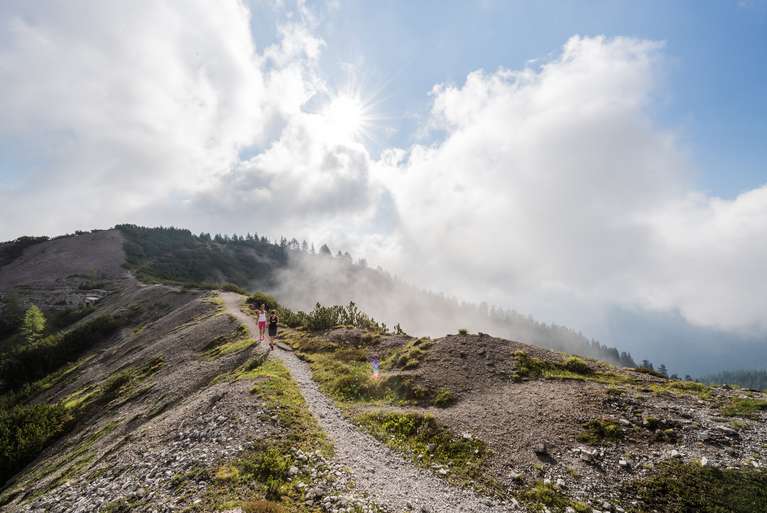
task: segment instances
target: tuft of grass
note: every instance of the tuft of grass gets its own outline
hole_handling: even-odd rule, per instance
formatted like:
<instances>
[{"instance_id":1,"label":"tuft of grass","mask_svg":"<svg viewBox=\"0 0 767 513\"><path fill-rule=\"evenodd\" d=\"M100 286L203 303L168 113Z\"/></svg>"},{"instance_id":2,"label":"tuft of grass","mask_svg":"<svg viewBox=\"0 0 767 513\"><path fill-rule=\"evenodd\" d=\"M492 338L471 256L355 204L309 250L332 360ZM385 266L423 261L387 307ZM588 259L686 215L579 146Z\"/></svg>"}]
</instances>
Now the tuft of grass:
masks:
<instances>
[{"instance_id":1,"label":"tuft of grass","mask_svg":"<svg viewBox=\"0 0 767 513\"><path fill-rule=\"evenodd\" d=\"M258 395L266 404L269 409L277 412L279 422L289 430L288 441L303 450L322 449L329 454L330 448L323 432L314 418L308 410L307 406L298 386L292 378L289 371L280 361L273 358L267 358L261 365L250 371L239 374L236 379L250 379L255 380L250 392Z\"/></svg>"},{"instance_id":2,"label":"tuft of grass","mask_svg":"<svg viewBox=\"0 0 767 513\"><path fill-rule=\"evenodd\" d=\"M455 403L457 399L454 393L450 389L446 388L441 388L436 394L432 400L432 405L441 408L445 408Z\"/></svg>"},{"instance_id":3,"label":"tuft of grass","mask_svg":"<svg viewBox=\"0 0 767 513\"><path fill-rule=\"evenodd\" d=\"M731 417L736 417L753 418L757 416L759 412L767 410L767 400L746 397L744 398L735 398L722 408L722 414Z\"/></svg>"},{"instance_id":4,"label":"tuft of grass","mask_svg":"<svg viewBox=\"0 0 767 513\"><path fill-rule=\"evenodd\" d=\"M712 389L713 388L706 384L690 381L666 381L668 382L657 384L651 384L650 389L657 394L686 395L695 396L704 400L711 398Z\"/></svg>"},{"instance_id":5,"label":"tuft of grass","mask_svg":"<svg viewBox=\"0 0 767 513\"><path fill-rule=\"evenodd\" d=\"M592 445L598 445L607 442L616 442L620 440L624 437L624 432L618 423L609 420L597 419L593 419L584 424L584 431L577 436L578 441Z\"/></svg>"},{"instance_id":6,"label":"tuft of grass","mask_svg":"<svg viewBox=\"0 0 767 513\"><path fill-rule=\"evenodd\" d=\"M665 513L726 513L730 512L745 513L762 513L767 503L767 471L754 469L722 469L674 460L668 460L660 464L654 475L630 483L625 487L625 491L636 497L639 503L631 512L648 511L661 511Z\"/></svg>"},{"instance_id":7,"label":"tuft of grass","mask_svg":"<svg viewBox=\"0 0 767 513\"><path fill-rule=\"evenodd\" d=\"M593 510L586 504L581 502L573 501L551 485L539 482L523 492L520 499L526 504L531 511L538 512L552 512L563 513L569 507L578 513L588 513Z\"/></svg>"},{"instance_id":8,"label":"tuft of grass","mask_svg":"<svg viewBox=\"0 0 767 513\"><path fill-rule=\"evenodd\" d=\"M585 375L589 375L593 374L593 370L586 361L576 356L571 356L565 360L562 366L565 370L578 374Z\"/></svg>"},{"instance_id":9,"label":"tuft of grass","mask_svg":"<svg viewBox=\"0 0 767 513\"><path fill-rule=\"evenodd\" d=\"M218 481L228 481L237 480L240 475L240 471L236 466L230 465L222 465L215 471L214 478Z\"/></svg>"},{"instance_id":10,"label":"tuft of grass","mask_svg":"<svg viewBox=\"0 0 767 513\"><path fill-rule=\"evenodd\" d=\"M391 448L408 454L416 464L429 468L450 468L449 472L444 477L453 484L464 485L470 484L486 492L492 493L499 490L498 485L486 472L485 467L489 452L485 442L468 435L458 436L445 427L439 424L433 416L414 413L406 413L378 411L359 414L354 417L354 421L368 432Z\"/></svg>"},{"instance_id":11,"label":"tuft of grass","mask_svg":"<svg viewBox=\"0 0 767 513\"><path fill-rule=\"evenodd\" d=\"M468 330L464 328L462 328L458 330L458 334L462 336L464 336L468 335Z\"/></svg>"},{"instance_id":12,"label":"tuft of grass","mask_svg":"<svg viewBox=\"0 0 767 513\"><path fill-rule=\"evenodd\" d=\"M433 344L431 340L426 338L421 338L408 341L404 346L394 351L386 357L382 363L383 368L389 370L401 369L408 370L415 369L419 366Z\"/></svg>"},{"instance_id":13,"label":"tuft of grass","mask_svg":"<svg viewBox=\"0 0 767 513\"><path fill-rule=\"evenodd\" d=\"M245 350L257 343L257 341L253 338L247 337L218 345L206 351L205 354L208 358L216 358Z\"/></svg>"}]
</instances>

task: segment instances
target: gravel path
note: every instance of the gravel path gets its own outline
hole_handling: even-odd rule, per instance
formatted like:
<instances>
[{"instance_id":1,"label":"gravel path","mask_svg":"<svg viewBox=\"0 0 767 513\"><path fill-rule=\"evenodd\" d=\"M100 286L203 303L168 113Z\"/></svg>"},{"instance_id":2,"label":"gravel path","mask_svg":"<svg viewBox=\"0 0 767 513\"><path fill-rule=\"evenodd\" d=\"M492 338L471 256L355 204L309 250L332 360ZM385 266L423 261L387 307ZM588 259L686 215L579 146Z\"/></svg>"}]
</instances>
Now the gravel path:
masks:
<instances>
[{"instance_id":1,"label":"gravel path","mask_svg":"<svg viewBox=\"0 0 767 513\"><path fill-rule=\"evenodd\" d=\"M522 511L510 505L477 495L471 491L453 487L428 471L417 467L370 436L362 432L342 416L331 400L322 393L312 378L309 366L288 351L277 349L272 353L285 364L298 384L311 412L324 430L335 447L335 458L352 471L358 490L365 492L380 505L397 512L407 511L443 513L452 512L478 513L517 512ZM241 296L234 293L222 293L226 311L242 322L254 334L258 332L256 324L252 318L240 310Z\"/></svg>"}]
</instances>

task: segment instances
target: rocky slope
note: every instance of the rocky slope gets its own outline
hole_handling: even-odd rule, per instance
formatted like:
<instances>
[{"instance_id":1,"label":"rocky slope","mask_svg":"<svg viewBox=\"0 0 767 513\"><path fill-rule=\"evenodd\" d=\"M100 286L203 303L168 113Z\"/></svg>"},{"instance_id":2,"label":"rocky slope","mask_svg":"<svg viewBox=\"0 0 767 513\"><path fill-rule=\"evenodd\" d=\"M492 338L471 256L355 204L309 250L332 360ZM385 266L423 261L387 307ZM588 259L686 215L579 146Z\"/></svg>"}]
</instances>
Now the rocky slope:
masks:
<instances>
[{"instance_id":1,"label":"rocky slope","mask_svg":"<svg viewBox=\"0 0 767 513\"><path fill-rule=\"evenodd\" d=\"M239 294L139 283L123 267L122 237L109 230L34 245L0 271L0 294L38 303L47 314L92 302L85 316L63 329L63 333L76 332L108 317L117 328L89 339L80 352L44 377L1 398L4 409L53 404L65 413L65 429L2 486L0 508L9 512L402 512L656 512L753 513L767 510L767 397L760 392L674 380L482 334L457 334L431 340L347 326L314 331L281 327L281 347L270 354L251 337L256 326ZM45 343L52 345L71 340L58 334ZM372 360L380 361L381 374L373 375Z\"/></svg>"}]
</instances>

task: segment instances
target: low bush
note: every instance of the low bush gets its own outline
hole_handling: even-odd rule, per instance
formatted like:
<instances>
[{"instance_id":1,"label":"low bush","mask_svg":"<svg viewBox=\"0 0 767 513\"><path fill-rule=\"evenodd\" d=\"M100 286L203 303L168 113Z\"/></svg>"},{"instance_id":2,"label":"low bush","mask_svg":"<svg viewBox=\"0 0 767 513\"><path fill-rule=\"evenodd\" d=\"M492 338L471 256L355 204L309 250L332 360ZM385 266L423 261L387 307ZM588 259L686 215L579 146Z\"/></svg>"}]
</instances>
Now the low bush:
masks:
<instances>
[{"instance_id":1,"label":"low bush","mask_svg":"<svg viewBox=\"0 0 767 513\"><path fill-rule=\"evenodd\" d=\"M250 305L255 308L260 308L262 304L266 306L267 309L272 310L276 309L280 306L277 300L272 296L266 293L258 291L252 294L247 298L246 302Z\"/></svg>"},{"instance_id":2,"label":"low bush","mask_svg":"<svg viewBox=\"0 0 767 513\"><path fill-rule=\"evenodd\" d=\"M623 438L624 434L622 429L619 424L608 420L595 419L587 422L584 426L584 431L577 436L578 441L592 445L597 445L607 441L617 441Z\"/></svg>"},{"instance_id":3,"label":"low bush","mask_svg":"<svg viewBox=\"0 0 767 513\"><path fill-rule=\"evenodd\" d=\"M637 498L641 504L633 511L661 511L665 513L726 513L764 513L767 502L767 471L747 468L739 469L723 469L691 463L685 463L672 459L660 464L656 473L651 476L628 484L625 491Z\"/></svg>"},{"instance_id":4,"label":"low bush","mask_svg":"<svg viewBox=\"0 0 767 513\"><path fill-rule=\"evenodd\" d=\"M571 356L564 361L563 365L562 365L564 369L574 373L587 375L593 373L592 369L587 362L580 358L575 356Z\"/></svg>"},{"instance_id":5,"label":"low bush","mask_svg":"<svg viewBox=\"0 0 767 513\"><path fill-rule=\"evenodd\" d=\"M416 463L428 467L439 465L450 468L448 479L463 483L472 483L479 486L491 486L491 482L483 472L483 466L489 453L484 442L468 435L456 435L438 423L433 416L413 413L382 412L363 413L355 417L355 421L374 436L390 447L408 453Z\"/></svg>"},{"instance_id":6,"label":"low bush","mask_svg":"<svg viewBox=\"0 0 767 513\"><path fill-rule=\"evenodd\" d=\"M221 290L228 292L232 292L247 296L250 293L238 285L231 283L225 283L221 286Z\"/></svg>"},{"instance_id":7,"label":"low bush","mask_svg":"<svg viewBox=\"0 0 767 513\"><path fill-rule=\"evenodd\" d=\"M722 408L722 413L726 416L736 416L750 418L756 417L759 412L767 410L767 400L746 397L748 398L735 398Z\"/></svg>"},{"instance_id":8,"label":"low bush","mask_svg":"<svg viewBox=\"0 0 767 513\"><path fill-rule=\"evenodd\" d=\"M0 486L30 462L54 439L65 431L73 419L70 413L61 405L36 404L34 405L17 405L9 409L0 409Z\"/></svg>"},{"instance_id":9,"label":"low bush","mask_svg":"<svg viewBox=\"0 0 767 513\"><path fill-rule=\"evenodd\" d=\"M450 389L446 388L441 388L435 395L432 401L432 405L441 408L445 408L455 403L456 401L456 397Z\"/></svg>"},{"instance_id":10,"label":"low bush","mask_svg":"<svg viewBox=\"0 0 767 513\"><path fill-rule=\"evenodd\" d=\"M97 318L70 331L57 335L50 335L30 345L26 345L9 354L4 355L3 360L0 364L0 381L4 382L11 388L16 388L44 377L64 365L73 362L86 351L112 334L123 325L122 320L106 315Z\"/></svg>"}]
</instances>

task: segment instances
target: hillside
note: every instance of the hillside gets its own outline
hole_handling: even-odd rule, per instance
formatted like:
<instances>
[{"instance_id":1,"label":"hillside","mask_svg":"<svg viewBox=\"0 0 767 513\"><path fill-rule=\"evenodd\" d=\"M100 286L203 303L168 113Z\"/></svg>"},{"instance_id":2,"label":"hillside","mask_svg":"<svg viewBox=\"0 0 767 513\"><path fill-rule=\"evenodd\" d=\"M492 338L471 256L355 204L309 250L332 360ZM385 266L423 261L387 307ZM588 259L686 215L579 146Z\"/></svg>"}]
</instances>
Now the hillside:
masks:
<instances>
[{"instance_id":1,"label":"hillside","mask_svg":"<svg viewBox=\"0 0 767 513\"><path fill-rule=\"evenodd\" d=\"M278 243L271 243L265 237L251 234L245 236L229 235L192 234L189 230L169 228L146 228L133 225L120 225L115 228L124 236L128 267L143 281L215 287L230 283L251 291L266 290L293 308L308 310L317 302L325 304L345 304L352 300L370 314L392 326L399 323L409 333L434 336L463 328L494 333L498 335L627 366L636 366L630 354L590 339L563 326L545 324L514 311L467 303L419 289L397 280L380 269L371 269L362 261L354 263L350 255L338 253L335 257L325 245L317 254L308 243L284 238Z\"/></svg>"},{"instance_id":2,"label":"hillside","mask_svg":"<svg viewBox=\"0 0 767 513\"><path fill-rule=\"evenodd\" d=\"M256 329L250 308L241 295L185 286L140 283L121 266L123 235L116 230L34 242L0 269L1 293L19 302L38 301L50 323L39 334L14 332L0 339L0 371L4 387L0 407L0 506L8 512L319 512L570 512L757 513L767 506L767 395L758 392L668 379L640 369L628 369L485 334L462 331L429 339L390 331L355 307L318 307L304 314L282 307L281 345L270 354L251 337ZM381 362L378 376L370 366L373 360Z\"/></svg>"}]
</instances>

